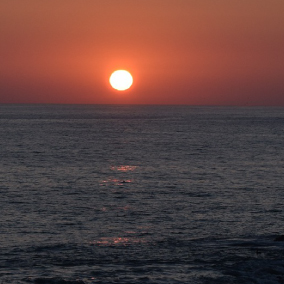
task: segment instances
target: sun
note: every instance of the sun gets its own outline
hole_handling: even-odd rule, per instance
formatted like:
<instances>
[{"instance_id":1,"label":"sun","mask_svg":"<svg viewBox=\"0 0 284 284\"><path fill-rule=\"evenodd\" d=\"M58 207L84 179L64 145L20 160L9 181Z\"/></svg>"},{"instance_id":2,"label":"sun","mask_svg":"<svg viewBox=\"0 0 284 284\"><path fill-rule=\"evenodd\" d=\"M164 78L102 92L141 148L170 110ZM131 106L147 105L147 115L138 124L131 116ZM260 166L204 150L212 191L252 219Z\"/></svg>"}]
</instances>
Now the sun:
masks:
<instances>
[{"instance_id":1,"label":"sun","mask_svg":"<svg viewBox=\"0 0 284 284\"><path fill-rule=\"evenodd\" d=\"M112 87L117 90L122 91L126 90L130 88L133 82L133 80L132 76L128 71L124 70L115 70L111 75L109 79L109 81Z\"/></svg>"}]
</instances>

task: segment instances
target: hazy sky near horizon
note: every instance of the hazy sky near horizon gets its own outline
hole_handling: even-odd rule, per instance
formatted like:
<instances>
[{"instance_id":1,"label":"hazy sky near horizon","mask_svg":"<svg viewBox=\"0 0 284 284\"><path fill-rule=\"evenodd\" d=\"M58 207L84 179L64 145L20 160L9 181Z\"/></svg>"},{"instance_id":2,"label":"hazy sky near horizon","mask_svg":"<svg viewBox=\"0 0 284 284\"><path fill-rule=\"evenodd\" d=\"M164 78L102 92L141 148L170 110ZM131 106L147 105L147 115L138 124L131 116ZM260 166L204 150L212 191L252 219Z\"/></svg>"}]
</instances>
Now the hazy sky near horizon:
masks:
<instances>
[{"instance_id":1,"label":"hazy sky near horizon","mask_svg":"<svg viewBox=\"0 0 284 284\"><path fill-rule=\"evenodd\" d=\"M30 0L0 0L0 103L53 103L162 104L219 105L284 105L284 0L145 0L141 1L129 0L50 0L46 1ZM108 81L110 74L117 69L126 69L132 73L135 82L129 91L119 92L112 89Z\"/></svg>"}]
</instances>

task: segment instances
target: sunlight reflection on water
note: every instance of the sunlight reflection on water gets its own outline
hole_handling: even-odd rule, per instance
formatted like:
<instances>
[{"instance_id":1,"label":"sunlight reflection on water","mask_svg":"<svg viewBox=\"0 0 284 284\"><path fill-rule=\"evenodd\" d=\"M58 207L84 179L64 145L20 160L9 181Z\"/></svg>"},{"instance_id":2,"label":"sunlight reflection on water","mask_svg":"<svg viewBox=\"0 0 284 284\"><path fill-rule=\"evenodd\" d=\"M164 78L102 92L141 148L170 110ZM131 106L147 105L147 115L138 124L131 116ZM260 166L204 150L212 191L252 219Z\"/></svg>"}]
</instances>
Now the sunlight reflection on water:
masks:
<instances>
[{"instance_id":1,"label":"sunlight reflection on water","mask_svg":"<svg viewBox=\"0 0 284 284\"><path fill-rule=\"evenodd\" d=\"M106 246L111 246L120 245L127 246L133 244L141 243L145 243L145 239L144 238L132 237L103 237L98 240L93 240L95 241L91 242L91 245Z\"/></svg>"},{"instance_id":2,"label":"sunlight reflection on water","mask_svg":"<svg viewBox=\"0 0 284 284\"><path fill-rule=\"evenodd\" d=\"M120 166L111 166L110 169L114 171L125 172L133 171L137 169L137 166L126 165L122 165Z\"/></svg>"},{"instance_id":3,"label":"sunlight reflection on water","mask_svg":"<svg viewBox=\"0 0 284 284\"><path fill-rule=\"evenodd\" d=\"M110 177L101 181L100 184L102 186L114 185L117 186L122 186L128 183L132 183L133 181L133 179L128 176L121 176L122 173L128 174L127 173L135 171L138 167L137 166L129 165L120 165L118 166L110 166L110 170L114 172L117 172L118 177Z\"/></svg>"},{"instance_id":4,"label":"sunlight reflection on water","mask_svg":"<svg viewBox=\"0 0 284 284\"><path fill-rule=\"evenodd\" d=\"M284 273L283 256L283 242L274 242L275 236L283 236L283 179L284 159L283 137L284 110L275 109L163 107L103 106L27 106L15 107L1 106L0 150L1 154L0 178L1 184L1 230L0 283L22 284L29 283L100 283L104 284L113 283L191 283L195 284L234 283L282 283Z\"/></svg>"}]
</instances>

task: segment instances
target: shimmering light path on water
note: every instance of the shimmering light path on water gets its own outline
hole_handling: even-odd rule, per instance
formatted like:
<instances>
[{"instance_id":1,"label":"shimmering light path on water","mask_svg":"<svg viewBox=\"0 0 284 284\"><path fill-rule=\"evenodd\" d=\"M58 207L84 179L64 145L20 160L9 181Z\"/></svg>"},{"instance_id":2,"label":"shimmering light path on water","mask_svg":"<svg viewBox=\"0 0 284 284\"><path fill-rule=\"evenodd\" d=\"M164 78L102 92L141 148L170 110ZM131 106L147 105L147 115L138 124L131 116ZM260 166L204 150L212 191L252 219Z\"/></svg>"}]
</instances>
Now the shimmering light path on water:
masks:
<instances>
[{"instance_id":1,"label":"shimmering light path on water","mask_svg":"<svg viewBox=\"0 0 284 284\"><path fill-rule=\"evenodd\" d=\"M145 283L284 283L283 243L274 241L275 237L284 234L283 193L284 159L284 110L280 108L234 108L166 106L54 106L2 105L0 109L0 190L1 226L0 283Z\"/></svg>"}]
</instances>

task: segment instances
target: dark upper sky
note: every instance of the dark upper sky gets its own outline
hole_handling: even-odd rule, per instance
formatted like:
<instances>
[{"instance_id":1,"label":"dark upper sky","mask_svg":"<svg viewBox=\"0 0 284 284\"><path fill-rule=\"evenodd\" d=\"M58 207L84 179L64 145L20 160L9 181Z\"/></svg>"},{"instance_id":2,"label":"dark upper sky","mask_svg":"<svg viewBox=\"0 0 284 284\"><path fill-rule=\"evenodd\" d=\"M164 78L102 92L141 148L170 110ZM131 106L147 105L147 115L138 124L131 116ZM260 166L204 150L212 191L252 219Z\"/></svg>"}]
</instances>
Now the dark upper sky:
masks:
<instances>
[{"instance_id":1,"label":"dark upper sky","mask_svg":"<svg viewBox=\"0 0 284 284\"><path fill-rule=\"evenodd\" d=\"M218 105L284 105L284 0L145 0L141 1L127 0L50 0L46 1L32 0L0 0L0 103L111 103L167 104ZM117 69L126 69L132 73L135 82L128 91L120 92L111 89L108 82L111 72Z\"/></svg>"}]
</instances>

